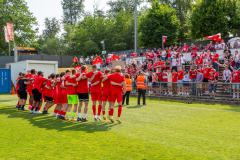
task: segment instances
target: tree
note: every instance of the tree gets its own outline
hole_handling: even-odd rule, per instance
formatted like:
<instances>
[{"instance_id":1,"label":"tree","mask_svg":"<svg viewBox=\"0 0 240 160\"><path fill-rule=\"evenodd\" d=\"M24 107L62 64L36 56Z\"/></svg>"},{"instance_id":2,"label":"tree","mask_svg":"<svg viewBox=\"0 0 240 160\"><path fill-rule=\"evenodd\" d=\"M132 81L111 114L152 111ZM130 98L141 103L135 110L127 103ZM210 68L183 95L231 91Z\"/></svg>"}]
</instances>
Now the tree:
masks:
<instances>
[{"instance_id":1,"label":"tree","mask_svg":"<svg viewBox=\"0 0 240 160\"><path fill-rule=\"evenodd\" d=\"M136 1L137 6L138 5L142 3L143 1L143 0L111 0L107 3L110 7L110 8L108 12L112 15L115 15L120 12L123 11L129 12L133 13L133 12L135 8L135 1Z\"/></svg>"},{"instance_id":2,"label":"tree","mask_svg":"<svg viewBox=\"0 0 240 160\"><path fill-rule=\"evenodd\" d=\"M190 36L189 31L190 33L190 26L188 25L189 17L191 13L192 9L192 5L195 0L161 0L159 1L163 4L166 4L170 6L175 9L178 17L180 21L180 25L179 38L181 40L185 39L188 36Z\"/></svg>"},{"instance_id":3,"label":"tree","mask_svg":"<svg viewBox=\"0 0 240 160\"><path fill-rule=\"evenodd\" d=\"M65 44L63 40L59 38L51 37L52 38L48 38L44 40L43 41L39 40L39 44L41 44L40 52L45 54L58 55L64 55L66 52L66 48Z\"/></svg>"},{"instance_id":4,"label":"tree","mask_svg":"<svg viewBox=\"0 0 240 160\"><path fill-rule=\"evenodd\" d=\"M84 9L84 0L64 0L62 1L63 15L63 21L66 25L67 24L73 25L77 23L81 17L82 13L83 15Z\"/></svg>"},{"instance_id":5,"label":"tree","mask_svg":"<svg viewBox=\"0 0 240 160\"><path fill-rule=\"evenodd\" d=\"M165 4L161 4L157 1L153 1L155 2L152 2L152 7L145 12L142 16L140 20L140 29L139 27L140 33L140 38L141 42L144 47L157 47L161 46L162 42L162 38L160 38L164 35L168 36L168 44L172 44L176 42L178 36L180 25L179 19L178 18L174 9Z\"/></svg>"},{"instance_id":6,"label":"tree","mask_svg":"<svg viewBox=\"0 0 240 160\"><path fill-rule=\"evenodd\" d=\"M33 25L37 25L36 19L30 11L25 0L0 0L0 53L3 52L7 53L8 47L4 39L4 33L3 28L6 24L6 22L11 22L14 24L15 36L15 41L17 45L26 46L36 46L36 33L37 31L33 29Z\"/></svg>"},{"instance_id":7,"label":"tree","mask_svg":"<svg viewBox=\"0 0 240 160\"><path fill-rule=\"evenodd\" d=\"M56 37L60 30L60 25L59 21L55 18L49 19L51 18L46 18L45 21L45 29L43 31L43 38L47 39L48 38L52 38Z\"/></svg>"},{"instance_id":8,"label":"tree","mask_svg":"<svg viewBox=\"0 0 240 160\"><path fill-rule=\"evenodd\" d=\"M191 31L193 38L201 38L205 36L215 34L221 32L223 37L228 37L229 33L233 33L235 29L239 29L239 18L240 18L237 11L237 0L227 0L229 1L223 0L199 0L194 6L193 13L191 19Z\"/></svg>"},{"instance_id":9,"label":"tree","mask_svg":"<svg viewBox=\"0 0 240 160\"><path fill-rule=\"evenodd\" d=\"M39 50L41 53L48 54L62 55L65 54L66 48L65 50L66 46L63 40L56 35L59 33L60 29L60 25L59 21L55 18L46 18L45 21L45 28L43 31L43 33L39 38L38 42L39 46Z\"/></svg>"}]
</instances>

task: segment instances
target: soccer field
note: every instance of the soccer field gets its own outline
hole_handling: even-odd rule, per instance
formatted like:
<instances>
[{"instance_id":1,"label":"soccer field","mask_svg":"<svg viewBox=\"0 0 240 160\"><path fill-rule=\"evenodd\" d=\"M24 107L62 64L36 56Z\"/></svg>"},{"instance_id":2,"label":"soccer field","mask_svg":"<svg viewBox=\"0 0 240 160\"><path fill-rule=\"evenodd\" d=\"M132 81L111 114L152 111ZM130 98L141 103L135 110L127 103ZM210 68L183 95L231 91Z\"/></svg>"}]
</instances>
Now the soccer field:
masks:
<instances>
[{"instance_id":1,"label":"soccer field","mask_svg":"<svg viewBox=\"0 0 240 160\"><path fill-rule=\"evenodd\" d=\"M42 115L31 115L27 112L23 112L15 110L16 97L9 95L0 95L0 159L6 159L16 160L21 159L25 160L30 159L68 159L81 159L86 160L90 159L111 160L161 160L239 160L240 158L240 107L224 105L188 104L176 102L153 100L147 100L147 107L142 108L135 106L137 100L133 98L129 107L124 107L122 120L123 124L97 123L93 122L91 115L91 110L89 110L89 123L74 123L57 120L54 117Z\"/></svg>"}]
</instances>

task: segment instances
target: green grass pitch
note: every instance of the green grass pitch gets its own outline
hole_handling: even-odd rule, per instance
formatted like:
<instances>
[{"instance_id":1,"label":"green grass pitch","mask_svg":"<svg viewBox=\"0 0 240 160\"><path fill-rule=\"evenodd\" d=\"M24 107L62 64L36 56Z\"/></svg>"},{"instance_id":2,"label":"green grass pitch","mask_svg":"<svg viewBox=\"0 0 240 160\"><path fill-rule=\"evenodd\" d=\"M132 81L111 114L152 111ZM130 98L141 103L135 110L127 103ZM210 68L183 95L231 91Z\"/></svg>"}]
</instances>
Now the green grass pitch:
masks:
<instances>
[{"instance_id":1,"label":"green grass pitch","mask_svg":"<svg viewBox=\"0 0 240 160\"><path fill-rule=\"evenodd\" d=\"M27 112L23 112L15 110L16 97L9 95L0 95L0 160L19 160L61 159L72 160L70 159L83 160L156 160L240 160L240 110L239 106L221 105L191 104L147 99L147 107L142 108L135 106L136 99L132 98L130 107L124 107L122 119L123 124L97 123L93 122L91 114L91 110L89 110L89 122L84 124L78 123L73 123L57 120L53 117L40 115L35 116L31 115Z\"/></svg>"}]
</instances>

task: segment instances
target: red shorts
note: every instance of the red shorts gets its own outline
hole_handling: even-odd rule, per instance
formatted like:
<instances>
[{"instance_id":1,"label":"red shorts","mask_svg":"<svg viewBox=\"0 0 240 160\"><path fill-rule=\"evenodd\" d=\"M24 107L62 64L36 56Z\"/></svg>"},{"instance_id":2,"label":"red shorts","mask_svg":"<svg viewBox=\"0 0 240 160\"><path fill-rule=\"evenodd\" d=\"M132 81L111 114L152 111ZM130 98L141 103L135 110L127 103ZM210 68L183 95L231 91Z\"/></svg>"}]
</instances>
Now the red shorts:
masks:
<instances>
[{"instance_id":1,"label":"red shorts","mask_svg":"<svg viewBox=\"0 0 240 160\"><path fill-rule=\"evenodd\" d=\"M57 104L67 104L68 103L67 96L67 91L65 90L61 90L61 94L56 95L56 97L54 97L54 103Z\"/></svg>"},{"instance_id":2,"label":"red shorts","mask_svg":"<svg viewBox=\"0 0 240 160\"><path fill-rule=\"evenodd\" d=\"M115 92L117 93L112 92L110 98L110 102L116 103L115 102L116 100L119 104L120 103L122 102L122 98L123 96L121 92Z\"/></svg>"},{"instance_id":3,"label":"red shorts","mask_svg":"<svg viewBox=\"0 0 240 160\"><path fill-rule=\"evenodd\" d=\"M105 102L110 101L110 97L111 95L110 91L104 91L102 94L102 101Z\"/></svg>"},{"instance_id":4,"label":"red shorts","mask_svg":"<svg viewBox=\"0 0 240 160\"><path fill-rule=\"evenodd\" d=\"M91 93L90 92L92 101L101 101L102 99L102 93L101 92L97 92L95 93Z\"/></svg>"}]
</instances>

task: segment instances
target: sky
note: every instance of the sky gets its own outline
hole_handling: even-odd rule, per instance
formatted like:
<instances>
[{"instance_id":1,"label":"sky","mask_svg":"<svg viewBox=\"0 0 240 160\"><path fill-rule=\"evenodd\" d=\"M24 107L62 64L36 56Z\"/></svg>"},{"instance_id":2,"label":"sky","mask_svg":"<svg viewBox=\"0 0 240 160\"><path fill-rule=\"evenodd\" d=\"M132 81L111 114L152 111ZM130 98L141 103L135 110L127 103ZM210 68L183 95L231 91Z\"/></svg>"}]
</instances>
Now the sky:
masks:
<instances>
[{"instance_id":1,"label":"sky","mask_svg":"<svg viewBox=\"0 0 240 160\"><path fill-rule=\"evenodd\" d=\"M61 4L61 0L26 0L27 3L30 10L37 19L38 23L39 32L41 33L44 28L44 19L48 17L48 18L52 18L55 17L60 20L62 19L63 13ZM106 4L108 0L89 0L85 0L85 4L84 2L85 7L85 11L89 12L93 12L94 1L97 6L97 8L103 10L107 10L108 8L107 4Z\"/></svg>"}]
</instances>

